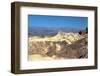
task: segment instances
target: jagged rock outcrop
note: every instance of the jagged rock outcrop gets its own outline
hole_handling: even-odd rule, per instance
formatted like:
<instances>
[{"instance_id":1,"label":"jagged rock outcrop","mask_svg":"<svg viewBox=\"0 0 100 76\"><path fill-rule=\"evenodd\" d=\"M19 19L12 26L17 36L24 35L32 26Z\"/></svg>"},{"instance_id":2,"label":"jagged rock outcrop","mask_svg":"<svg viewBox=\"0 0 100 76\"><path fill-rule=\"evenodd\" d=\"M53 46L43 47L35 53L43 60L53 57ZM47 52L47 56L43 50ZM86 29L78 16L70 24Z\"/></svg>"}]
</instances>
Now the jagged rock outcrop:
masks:
<instances>
[{"instance_id":1,"label":"jagged rock outcrop","mask_svg":"<svg viewBox=\"0 0 100 76\"><path fill-rule=\"evenodd\" d=\"M87 53L88 55L87 43L88 45L87 39L87 35L82 36L77 33L65 33L60 31L56 36L51 37L47 38L49 37L42 38L34 37L29 38L29 44L28 48L29 52L28 50L29 55L33 55L37 54L43 57L49 58L48 57L50 58L48 59L68 59L73 58L71 59L76 58L86 58L88 57Z\"/></svg>"},{"instance_id":2,"label":"jagged rock outcrop","mask_svg":"<svg viewBox=\"0 0 100 76\"><path fill-rule=\"evenodd\" d=\"M58 54L55 54L59 57L68 58L87 58L88 56L88 49L87 44L88 46L87 38L82 38L84 39L81 39L77 41L74 42L74 43L67 46L61 49L63 50L60 51L56 53Z\"/></svg>"}]
</instances>

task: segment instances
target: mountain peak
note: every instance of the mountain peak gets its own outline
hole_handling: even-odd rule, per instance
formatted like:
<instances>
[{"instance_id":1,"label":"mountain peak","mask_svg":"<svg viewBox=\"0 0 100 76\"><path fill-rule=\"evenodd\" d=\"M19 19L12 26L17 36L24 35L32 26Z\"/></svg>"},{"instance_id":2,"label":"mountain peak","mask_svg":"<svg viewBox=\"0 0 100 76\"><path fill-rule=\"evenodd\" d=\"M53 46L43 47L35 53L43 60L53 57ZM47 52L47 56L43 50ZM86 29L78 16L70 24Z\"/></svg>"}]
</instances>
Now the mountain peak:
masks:
<instances>
[{"instance_id":1,"label":"mountain peak","mask_svg":"<svg viewBox=\"0 0 100 76\"><path fill-rule=\"evenodd\" d=\"M58 35L65 35L65 32L64 32L60 30L57 34Z\"/></svg>"}]
</instances>

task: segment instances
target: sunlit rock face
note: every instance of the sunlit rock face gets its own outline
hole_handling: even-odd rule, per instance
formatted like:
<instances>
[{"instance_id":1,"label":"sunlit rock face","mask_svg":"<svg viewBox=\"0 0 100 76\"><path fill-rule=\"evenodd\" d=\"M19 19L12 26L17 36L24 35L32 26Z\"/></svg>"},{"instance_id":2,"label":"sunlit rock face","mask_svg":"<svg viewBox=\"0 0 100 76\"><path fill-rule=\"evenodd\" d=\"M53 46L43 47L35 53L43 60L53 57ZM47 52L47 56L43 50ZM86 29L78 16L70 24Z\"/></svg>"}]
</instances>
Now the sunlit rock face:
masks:
<instances>
[{"instance_id":1,"label":"sunlit rock face","mask_svg":"<svg viewBox=\"0 0 100 76\"><path fill-rule=\"evenodd\" d=\"M88 52L87 45L88 44L87 41L87 35L82 36L82 35L77 34L79 33L66 33L61 31L59 32L58 33L58 34L52 37L44 37L44 38L33 36L34 37L29 37L28 49L29 59L29 60L41 60L41 59L45 60L48 59L46 60L59 59L67 59L82 58L87 58L88 56L87 57ZM35 58L36 56L36 59Z\"/></svg>"}]
</instances>

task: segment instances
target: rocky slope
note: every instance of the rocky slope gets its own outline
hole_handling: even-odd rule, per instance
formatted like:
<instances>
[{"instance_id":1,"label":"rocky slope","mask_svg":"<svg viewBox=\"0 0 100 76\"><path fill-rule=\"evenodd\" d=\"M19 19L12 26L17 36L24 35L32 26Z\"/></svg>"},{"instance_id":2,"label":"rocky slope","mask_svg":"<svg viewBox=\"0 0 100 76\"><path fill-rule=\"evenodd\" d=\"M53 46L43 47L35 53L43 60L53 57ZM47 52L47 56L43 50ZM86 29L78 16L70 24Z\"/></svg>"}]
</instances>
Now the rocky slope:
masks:
<instances>
[{"instance_id":1,"label":"rocky slope","mask_svg":"<svg viewBox=\"0 0 100 76\"><path fill-rule=\"evenodd\" d=\"M79 33L68 33L62 32L60 31L56 36L50 37L46 37L42 38L38 37L30 37L29 40L29 44L28 48L29 52L28 50L29 56L29 60L36 60L35 58L35 57L38 58L37 60L40 59L38 60L46 59L44 60L48 59L46 60L50 59L52 60L53 59L63 59L67 58L65 59L73 58L71 59L76 58L87 58L88 51L86 50L88 50L87 47L87 35L82 36L82 35L77 34Z\"/></svg>"},{"instance_id":2,"label":"rocky slope","mask_svg":"<svg viewBox=\"0 0 100 76\"><path fill-rule=\"evenodd\" d=\"M83 38L83 36L82 36L77 33L70 33L72 32L68 33L66 33L61 31L59 32L58 33L58 34L54 36L50 37L46 36L42 38L42 37L35 36L31 37L29 37L29 42L34 42L35 41L39 42L40 40L40 42L45 41L51 41L56 42L61 41L65 41L69 44L71 44L73 42Z\"/></svg>"}]
</instances>

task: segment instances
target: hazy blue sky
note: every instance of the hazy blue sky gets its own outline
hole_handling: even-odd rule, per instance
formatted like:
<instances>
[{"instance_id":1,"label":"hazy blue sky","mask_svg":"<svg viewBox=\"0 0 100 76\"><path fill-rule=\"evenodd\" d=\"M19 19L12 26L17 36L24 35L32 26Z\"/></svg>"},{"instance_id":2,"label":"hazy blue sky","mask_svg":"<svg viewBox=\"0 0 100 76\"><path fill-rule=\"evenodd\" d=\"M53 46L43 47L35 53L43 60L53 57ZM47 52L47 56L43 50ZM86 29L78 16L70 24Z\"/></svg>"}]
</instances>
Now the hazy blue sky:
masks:
<instances>
[{"instance_id":1,"label":"hazy blue sky","mask_svg":"<svg viewBox=\"0 0 100 76\"><path fill-rule=\"evenodd\" d=\"M49 16L45 15L28 15L28 26L31 27L37 27L35 26L40 27L64 27L77 28L85 28L88 24L88 18L86 17L82 17L68 16L51 16L47 15Z\"/></svg>"}]
</instances>

